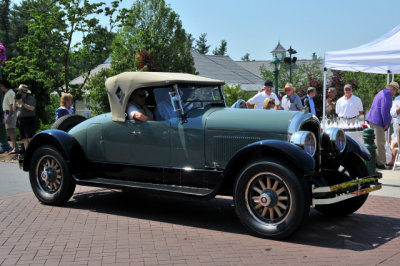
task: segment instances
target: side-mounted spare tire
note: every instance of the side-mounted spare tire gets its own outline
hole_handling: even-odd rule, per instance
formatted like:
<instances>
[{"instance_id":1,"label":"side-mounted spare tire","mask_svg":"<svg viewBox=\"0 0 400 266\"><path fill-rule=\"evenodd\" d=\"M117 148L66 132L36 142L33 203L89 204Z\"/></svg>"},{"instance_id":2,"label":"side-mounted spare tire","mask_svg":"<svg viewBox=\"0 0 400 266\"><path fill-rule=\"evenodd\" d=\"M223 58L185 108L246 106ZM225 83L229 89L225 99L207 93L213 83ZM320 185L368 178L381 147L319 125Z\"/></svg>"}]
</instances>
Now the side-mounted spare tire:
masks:
<instances>
[{"instance_id":1,"label":"side-mounted spare tire","mask_svg":"<svg viewBox=\"0 0 400 266\"><path fill-rule=\"evenodd\" d=\"M67 132L74 127L85 120L87 119L83 116L74 114L70 114L62 117L59 119L53 124L52 129L58 129Z\"/></svg>"}]
</instances>

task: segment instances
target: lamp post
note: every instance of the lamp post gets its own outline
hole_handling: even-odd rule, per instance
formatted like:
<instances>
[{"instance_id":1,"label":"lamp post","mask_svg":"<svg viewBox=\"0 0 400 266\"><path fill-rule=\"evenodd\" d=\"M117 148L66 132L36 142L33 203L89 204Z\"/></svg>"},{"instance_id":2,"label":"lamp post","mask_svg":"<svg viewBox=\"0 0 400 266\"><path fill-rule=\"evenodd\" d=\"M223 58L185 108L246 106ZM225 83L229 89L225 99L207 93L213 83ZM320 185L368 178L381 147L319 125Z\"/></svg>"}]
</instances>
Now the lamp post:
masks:
<instances>
[{"instance_id":1,"label":"lamp post","mask_svg":"<svg viewBox=\"0 0 400 266\"><path fill-rule=\"evenodd\" d=\"M295 50L290 46L290 48L286 51L289 53L289 57L285 57L284 60L286 64L289 64L290 78L290 83L292 83L292 64L295 64L297 60L297 57L293 57L292 59L292 55L296 54L298 52Z\"/></svg>"},{"instance_id":2,"label":"lamp post","mask_svg":"<svg viewBox=\"0 0 400 266\"><path fill-rule=\"evenodd\" d=\"M275 94L278 95L278 78L280 67L281 60L275 55L272 61L272 62L274 65L274 84Z\"/></svg>"}]
</instances>

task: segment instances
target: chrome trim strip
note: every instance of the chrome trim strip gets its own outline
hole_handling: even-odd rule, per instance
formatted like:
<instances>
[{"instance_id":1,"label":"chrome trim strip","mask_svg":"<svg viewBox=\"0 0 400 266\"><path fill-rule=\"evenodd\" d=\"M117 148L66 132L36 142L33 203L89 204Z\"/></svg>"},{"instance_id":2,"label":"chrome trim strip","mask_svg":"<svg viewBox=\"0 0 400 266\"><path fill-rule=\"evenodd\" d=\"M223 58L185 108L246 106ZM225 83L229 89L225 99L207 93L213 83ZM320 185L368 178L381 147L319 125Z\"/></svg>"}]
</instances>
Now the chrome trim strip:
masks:
<instances>
[{"instance_id":1,"label":"chrome trim strip","mask_svg":"<svg viewBox=\"0 0 400 266\"><path fill-rule=\"evenodd\" d=\"M316 199L312 198L312 206L319 205L324 205L331 204L339 202L355 197L372 192L378 190L382 188L382 185L383 184L379 183L371 187L363 189L348 193L349 194L343 194L332 198Z\"/></svg>"},{"instance_id":2,"label":"chrome trim strip","mask_svg":"<svg viewBox=\"0 0 400 266\"><path fill-rule=\"evenodd\" d=\"M356 180L354 180L335 185L331 186L327 186L314 188L312 190L312 194L325 193L333 192L356 186L359 186L366 183L376 183L381 176L377 175L372 175L374 176L370 176L362 178L356 178Z\"/></svg>"}]
</instances>

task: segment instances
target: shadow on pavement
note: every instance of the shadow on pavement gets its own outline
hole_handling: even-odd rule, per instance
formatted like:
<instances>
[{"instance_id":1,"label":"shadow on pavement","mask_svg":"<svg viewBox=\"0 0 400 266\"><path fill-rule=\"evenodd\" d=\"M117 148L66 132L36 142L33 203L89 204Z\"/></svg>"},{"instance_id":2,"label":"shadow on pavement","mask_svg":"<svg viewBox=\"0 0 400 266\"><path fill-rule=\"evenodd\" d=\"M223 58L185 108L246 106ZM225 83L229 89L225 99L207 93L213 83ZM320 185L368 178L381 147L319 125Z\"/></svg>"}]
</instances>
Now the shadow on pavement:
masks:
<instances>
[{"instance_id":1,"label":"shadow on pavement","mask_svg":"<svg viewBox=\"0 0 400 266\"><path fill-rule=\"evenodd\" d=\"M79 209L85 209L98 212L128 217L162 222L238 234L250 234L247 230L243 227L236 215L232 199L217 198L208 201L176 196L171 196L141 191L116 191L104 189L74 194L73 198L64 207ZM285 242L314 246L361 251L374 249L400 236L400 218L395 218L361 214L356 213L346 217L333 218L322 215L312 208L310 215L298 232Z\"/></svg>"}]
</instances>

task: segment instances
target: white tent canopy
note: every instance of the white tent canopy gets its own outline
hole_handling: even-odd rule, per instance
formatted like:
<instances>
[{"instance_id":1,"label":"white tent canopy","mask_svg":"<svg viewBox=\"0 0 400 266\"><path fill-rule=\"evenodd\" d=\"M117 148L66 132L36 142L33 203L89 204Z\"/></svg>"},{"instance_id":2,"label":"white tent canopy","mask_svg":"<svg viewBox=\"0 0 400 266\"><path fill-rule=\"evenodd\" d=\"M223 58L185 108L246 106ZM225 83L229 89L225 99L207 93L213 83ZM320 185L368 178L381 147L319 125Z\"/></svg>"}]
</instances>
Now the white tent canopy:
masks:
<instances>
[{"instance_id":1,"label":"white tent canopy","mask_svg":"<svg viewBox=\"0 0 400 266\"><path fill-rule=\"evenodd\" d=\"M324 82L323 99L326 99L326 69L349 71L358 72L388 74L388 84L389 82L389 74L400 74L400 25L399 25L379 38L369 43L351 49L340 51L326 52L324 60ZM325 101L323 101L323 128L325 128ZM392 81L395 76L392 75Z\"/></svg>"},{"instance_id":2,"label":"white tent canopy","mask_svg":"<svg viewBox=\"0 0 400 266\"><path fill-rule=\"evenodd\" d=\"M358 47L341 51L325 52L324 65L327 69L350 71L356 72L379 73L383 74L392 73L400 73L400 25L399 25L376 40Z\"/></svg>"}]
</instances>

